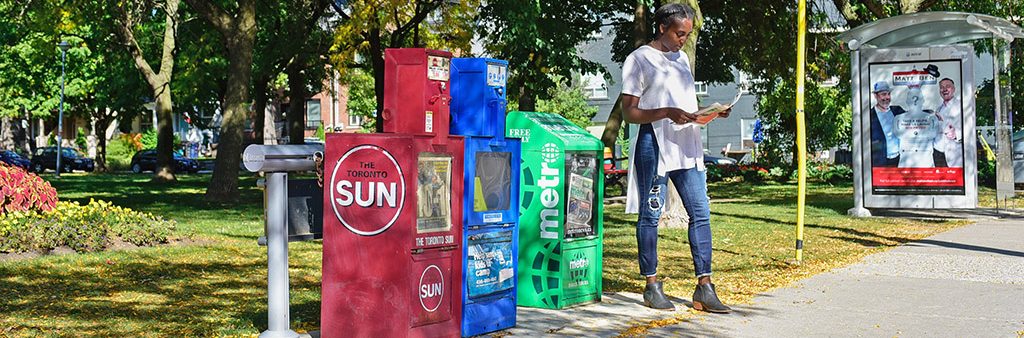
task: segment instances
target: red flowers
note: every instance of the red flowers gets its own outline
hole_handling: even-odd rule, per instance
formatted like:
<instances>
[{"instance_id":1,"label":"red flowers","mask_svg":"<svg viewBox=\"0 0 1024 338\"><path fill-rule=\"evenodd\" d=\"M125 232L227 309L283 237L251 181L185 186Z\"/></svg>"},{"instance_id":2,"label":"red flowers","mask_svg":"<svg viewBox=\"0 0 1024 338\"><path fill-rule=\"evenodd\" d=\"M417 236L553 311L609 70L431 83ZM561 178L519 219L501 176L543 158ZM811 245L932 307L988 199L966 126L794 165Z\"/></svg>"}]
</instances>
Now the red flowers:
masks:
<instances>
[{"instance_id":1,"label":"red flowers","mask_svg":"<svg viewBox=\"0 0 1024 338\"><path fill-rule=\"evenodd\" d=\"M23 169L0 162L0 213L35 210L40 211L47 211L53 209L57 201L57 192L49 183L33 173L28 172Z\"/></svg>"}]
</instances>

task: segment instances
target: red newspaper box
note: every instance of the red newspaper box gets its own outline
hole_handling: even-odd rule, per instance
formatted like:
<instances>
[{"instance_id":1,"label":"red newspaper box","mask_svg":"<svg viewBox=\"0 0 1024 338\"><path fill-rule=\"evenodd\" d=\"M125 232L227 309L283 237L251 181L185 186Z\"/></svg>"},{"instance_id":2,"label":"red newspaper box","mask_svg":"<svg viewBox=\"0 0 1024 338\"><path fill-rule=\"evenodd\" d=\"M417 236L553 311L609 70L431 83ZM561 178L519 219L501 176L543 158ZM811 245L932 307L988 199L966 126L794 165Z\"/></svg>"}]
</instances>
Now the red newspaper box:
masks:
<instances>
[{"instance_id":1,"label":"red newspaper box","mask_svg":"<svg viewBox=\"0 0 1024 338\"><path fill-rule=\"evenodd\" d=\"M461 251L464 140L459 136L448 136L448 100L447 75L428 77L426 70L434 57L446 53L417 49L410 52L403 50L387 50L386 57L400 59L387 61L386 75L399 73L404 82L388 82L384 90L390 94L395 88L422 87L427 89L404 91L419 93L424 99L385 95L386 111L399 113L385 120L390 132L381 134L328 134L326 138L324 169L324 211L321 337L426 337L459 336L461 308ZM412 67L393 67L413 57L419 58L422 71ZM422 76L427 81L413 81L407 73ZM405 120L423 121L418 125ZM431 130L418 129L429 125Z\"/></svg>"}]
</instances>

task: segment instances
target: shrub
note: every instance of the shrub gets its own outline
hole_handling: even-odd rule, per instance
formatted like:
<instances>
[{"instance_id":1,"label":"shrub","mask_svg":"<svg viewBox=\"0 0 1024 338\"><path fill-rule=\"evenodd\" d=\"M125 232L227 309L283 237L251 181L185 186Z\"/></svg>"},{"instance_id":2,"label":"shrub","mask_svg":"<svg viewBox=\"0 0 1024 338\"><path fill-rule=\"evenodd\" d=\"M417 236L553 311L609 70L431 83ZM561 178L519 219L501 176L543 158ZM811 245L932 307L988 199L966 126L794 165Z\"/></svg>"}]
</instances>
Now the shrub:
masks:
<instances>
[{"instance_id":1,"label":"shrub","mask_svg":"<svg viewBox=\"0 0 1024 338\"><path fill-rule=\"evenodd\" d=\"M835 184L843 182L852 182L853 178L853 171L850 166L842 164L819 163L815 163L807 167L808 172L807 173L809 179L815 180L831 184Z\"/></svg>"},{"instance_id":2,"label":"shrub","mask_svg":"<svg viewBox=\"0 0 1024 338\"><path fill-rule=\"evenodd\" d=\"M107 167L113 171L128 170L132 156L138 151L142 149L141 134L135 134L122 134L117 138L108 143L106 151L107 153Z\"/></svg>"},{"instance_id":3,"label":"shrub","mask_svg":"<svg viewBox=\"0 0 1024 338\"><path fill-rule=\"evenodd\" d=\"M760 183L771 178L768 170L756 164L752 164L748 165L739 166L739 174L743 179L744 182L753 183Z\"/></svg>"},{"instance_id":4,"label":"shrub","mask_svg":"<svg viewBox=\"0 0 1024 338\"><path fill-rule=\"evenodd\" d=\"M158 133L156 129L152 128L147 131L143 134L139 140L143 148L138 148L138 150L145 149L154 149L157 147L158 139ZM181 139L176 132L174 133L172 147L175 149L180 149Z\"/></svg>"},{"instance_id":5,"label":"shrub","mask_svg":"<svg viewBox=\"0 0 1024 338\"><path fill-rule=\"evenodd\" d=\"M59 202L53 210L41 213L20 211L0 215L0 252L48 251L61 246L67 246L79 252L89 252L103 250L118 239L140 246L148 246L166 242L174 229L174 223L153 215L115 206L105 201L90 200L88 205L82 206L75 202Z\"/></svg>"},{"instance_id":6,"label":"shrub","mask_svg":"<svg viewBox=\"0 0 1024 338\"><path fill-rule=\"evenodd\" d=\"M53 209L57 201L57 194L55 189L47 182L34 173L29 172L19 167L11 166L0 162L0 214L17 211L47 211Z\"/></svg>"},{"instance_id":7,"label":"shrub","mask_svg":"<svg viewBox=\"0 0 1024 338\"><path fill-rule=\"evenodd\" d=\"M996 160L988 160L983 156L978 156L977 163L977 178L979 186L983 186L992 188L996 187Z\"/></svg>"}]
</instances>

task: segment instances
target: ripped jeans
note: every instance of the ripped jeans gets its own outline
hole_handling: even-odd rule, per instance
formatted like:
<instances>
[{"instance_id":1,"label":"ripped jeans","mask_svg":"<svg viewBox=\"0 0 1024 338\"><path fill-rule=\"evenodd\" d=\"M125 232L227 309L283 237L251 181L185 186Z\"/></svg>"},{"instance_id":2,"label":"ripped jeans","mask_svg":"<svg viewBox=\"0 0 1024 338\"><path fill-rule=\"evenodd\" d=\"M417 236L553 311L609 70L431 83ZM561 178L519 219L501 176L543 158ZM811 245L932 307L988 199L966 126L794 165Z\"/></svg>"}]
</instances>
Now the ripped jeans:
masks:
<instances>
[{"instance_id":1,"label":"ripped jeans","mask_svg":"<svg viewBox=\"0 0 1024 338\"><path fill-rule=\"evenodd\" d=\"M652 126L644 123L639 129L631 167L635 172L641 200L639 204L639 217L636 227L640 273L644 276L656 276L658 261L657 249L658 233L658 225L667 197L667 184L670 179L679 192L686 211L689 216L688 239L693 262L695 275L699 277L711 275L712 247L712 236L710 226L710 214L705 172L695 168L676 170L667 173L668 177L657 176L659 149Z\"/></svg>"}]
</instances>

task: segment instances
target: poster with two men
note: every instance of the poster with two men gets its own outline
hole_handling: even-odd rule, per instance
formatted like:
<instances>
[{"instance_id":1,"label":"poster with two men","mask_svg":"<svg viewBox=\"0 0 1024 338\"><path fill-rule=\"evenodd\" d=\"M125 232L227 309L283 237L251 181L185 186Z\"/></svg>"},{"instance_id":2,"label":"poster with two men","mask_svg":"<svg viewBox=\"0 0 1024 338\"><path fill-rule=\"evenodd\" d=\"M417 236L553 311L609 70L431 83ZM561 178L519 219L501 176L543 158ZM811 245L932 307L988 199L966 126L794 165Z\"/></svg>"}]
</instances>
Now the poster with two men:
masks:
<instances>
[{"instance_id":1,"label":"poster with two men","mask_svg":"<svg viewBox=\"0 0 1024 338\"><path fill-rule=\"evenodd\" d=\"M974 115L973 50L970 46L946 46L944 47L896 49L864 49L860 63L861 135L865 207L974 207L976 199L976 160Z\"/></svg>"}]
</instances>

